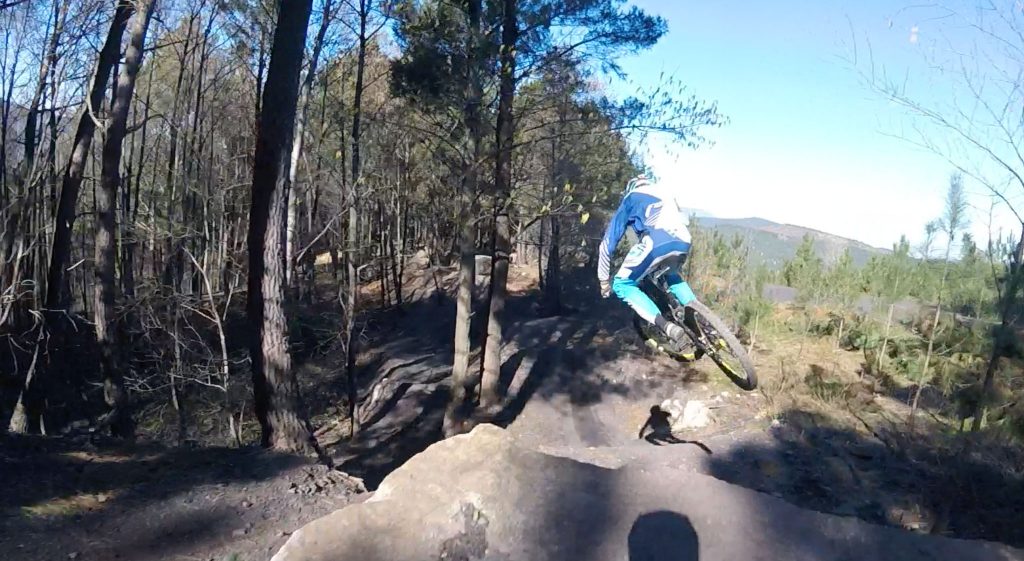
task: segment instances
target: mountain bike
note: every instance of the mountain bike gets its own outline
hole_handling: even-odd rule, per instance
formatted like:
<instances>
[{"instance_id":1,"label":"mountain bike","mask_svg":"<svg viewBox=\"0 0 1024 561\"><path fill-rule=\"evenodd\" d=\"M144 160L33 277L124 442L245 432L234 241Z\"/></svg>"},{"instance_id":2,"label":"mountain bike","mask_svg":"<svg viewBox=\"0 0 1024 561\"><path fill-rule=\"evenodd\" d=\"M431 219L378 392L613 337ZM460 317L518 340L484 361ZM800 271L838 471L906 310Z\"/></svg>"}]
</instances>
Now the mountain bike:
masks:
<instances>
[{"instance_id":1,"label":"mountain bike","mask_svg":"<svg viewBox=\"0 0 1024 561\"><path fill-rule=\"evenodd\" d=\"M663 316L683 328L689 340L673 341L658 328L634 315L634 326L647 346L680 362L694 362L704 357L710 358L734 384L746 391L754 390L757 385L757 375L749 355L724 321L700 301L695 300L684 306L669 292L665 276L667 272L679 270L683 258L675 257L657 265L640 283L640 287L658 306Z\"/></svg>"}]
</instances>

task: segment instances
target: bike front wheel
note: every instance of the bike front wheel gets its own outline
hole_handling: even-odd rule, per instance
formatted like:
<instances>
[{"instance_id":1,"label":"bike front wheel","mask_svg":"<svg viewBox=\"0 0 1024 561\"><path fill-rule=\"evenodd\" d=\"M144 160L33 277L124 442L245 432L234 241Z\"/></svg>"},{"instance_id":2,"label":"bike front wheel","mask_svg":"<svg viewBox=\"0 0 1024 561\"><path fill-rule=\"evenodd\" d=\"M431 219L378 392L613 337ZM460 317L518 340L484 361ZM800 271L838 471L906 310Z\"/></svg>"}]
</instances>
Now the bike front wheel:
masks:
<instances>
[{"instance_id":1,"label":"bike front wheel","mask_svg":"<svg viewBox=\"0 0 1024 561\"><path fill-rule=\"evenodd\" d=\"M730 379L735 384L743 390L752 391L757 387L757 375L751 359L745 349L722 319L701 302L693 301L687 305L693 316L693 322L684 322L684 326L695 336L695 340L705 352Z\"/></svg>"}]
</instances>

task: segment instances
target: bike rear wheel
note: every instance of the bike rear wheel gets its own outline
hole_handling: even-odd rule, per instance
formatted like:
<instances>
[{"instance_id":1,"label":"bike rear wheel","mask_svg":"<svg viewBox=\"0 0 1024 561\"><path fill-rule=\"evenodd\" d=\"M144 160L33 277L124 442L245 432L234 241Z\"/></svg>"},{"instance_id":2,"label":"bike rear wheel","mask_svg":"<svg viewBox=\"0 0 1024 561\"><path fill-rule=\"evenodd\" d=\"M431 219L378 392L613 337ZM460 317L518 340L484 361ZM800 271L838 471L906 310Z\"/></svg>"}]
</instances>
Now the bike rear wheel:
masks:
<instances>
[{"instance_id":1,"label":"bike rear wheel","mask_svg":"<svg viewBox=\"0 0 1024 561\"><path fill-rule=\"evenodd\" d=\"M693 301L687 305L693 316L693 322L685 321L683 326L694 335L699 344L705 347L705 352L728 377L735 384L743 390L750 391L757 387L757 375L752 361L744 348L723 320L702 303L698 301Z\"/></svg>"}]
</instances>

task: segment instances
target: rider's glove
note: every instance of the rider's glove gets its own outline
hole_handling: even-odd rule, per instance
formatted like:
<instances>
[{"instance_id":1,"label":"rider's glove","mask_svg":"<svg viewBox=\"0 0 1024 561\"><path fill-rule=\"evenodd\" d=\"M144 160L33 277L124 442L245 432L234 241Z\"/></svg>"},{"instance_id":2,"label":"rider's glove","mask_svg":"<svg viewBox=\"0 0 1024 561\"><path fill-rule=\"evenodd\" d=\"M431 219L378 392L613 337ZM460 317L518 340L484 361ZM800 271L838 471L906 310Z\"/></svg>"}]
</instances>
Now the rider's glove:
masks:
<instances>
[{"instance_id":1,"label":"rider's glove","mask_svg":"<svg viewBox=\"0 0 1024 561\"><path fill-rule=\"evenodd\" d=\"M600 289L602 298L608 298L611 293L611 286L609 280L600 280Z\"/></svg>"}]
</instances>

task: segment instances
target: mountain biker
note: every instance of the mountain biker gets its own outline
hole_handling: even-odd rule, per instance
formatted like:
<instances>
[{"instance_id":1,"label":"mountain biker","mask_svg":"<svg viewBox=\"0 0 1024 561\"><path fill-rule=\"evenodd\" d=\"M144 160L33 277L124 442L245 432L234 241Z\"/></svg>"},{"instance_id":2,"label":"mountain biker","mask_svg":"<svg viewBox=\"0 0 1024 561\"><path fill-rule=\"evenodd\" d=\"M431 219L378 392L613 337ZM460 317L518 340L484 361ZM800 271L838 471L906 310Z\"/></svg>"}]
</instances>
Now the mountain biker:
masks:
<instances>
[{"instance_id":1,"label":"mountain biker","mask_svg":"<svg viewBox=\"0 0 1024 561\"><path fill-rule=\"evenodd\" d=\"M651 180L646 174L640 174L629 181L625 187L622 201L607 227L599 249L598 276L602 297L607 298L612 291L644 320L655 325L673 340L679 340L685 335L681 327L664 319L657 306L638 286L639 281L665 259L678 256L684 261L690 249L691 238L688 228L688 218L681 209L671 187ZM626 256L614 279L609 281L611 257L627 227L631 226L639 239ZM692 289L675 271L669 271L666 276L670 291L683 306L696 299Z\"/></svg>"}]
</instances>

